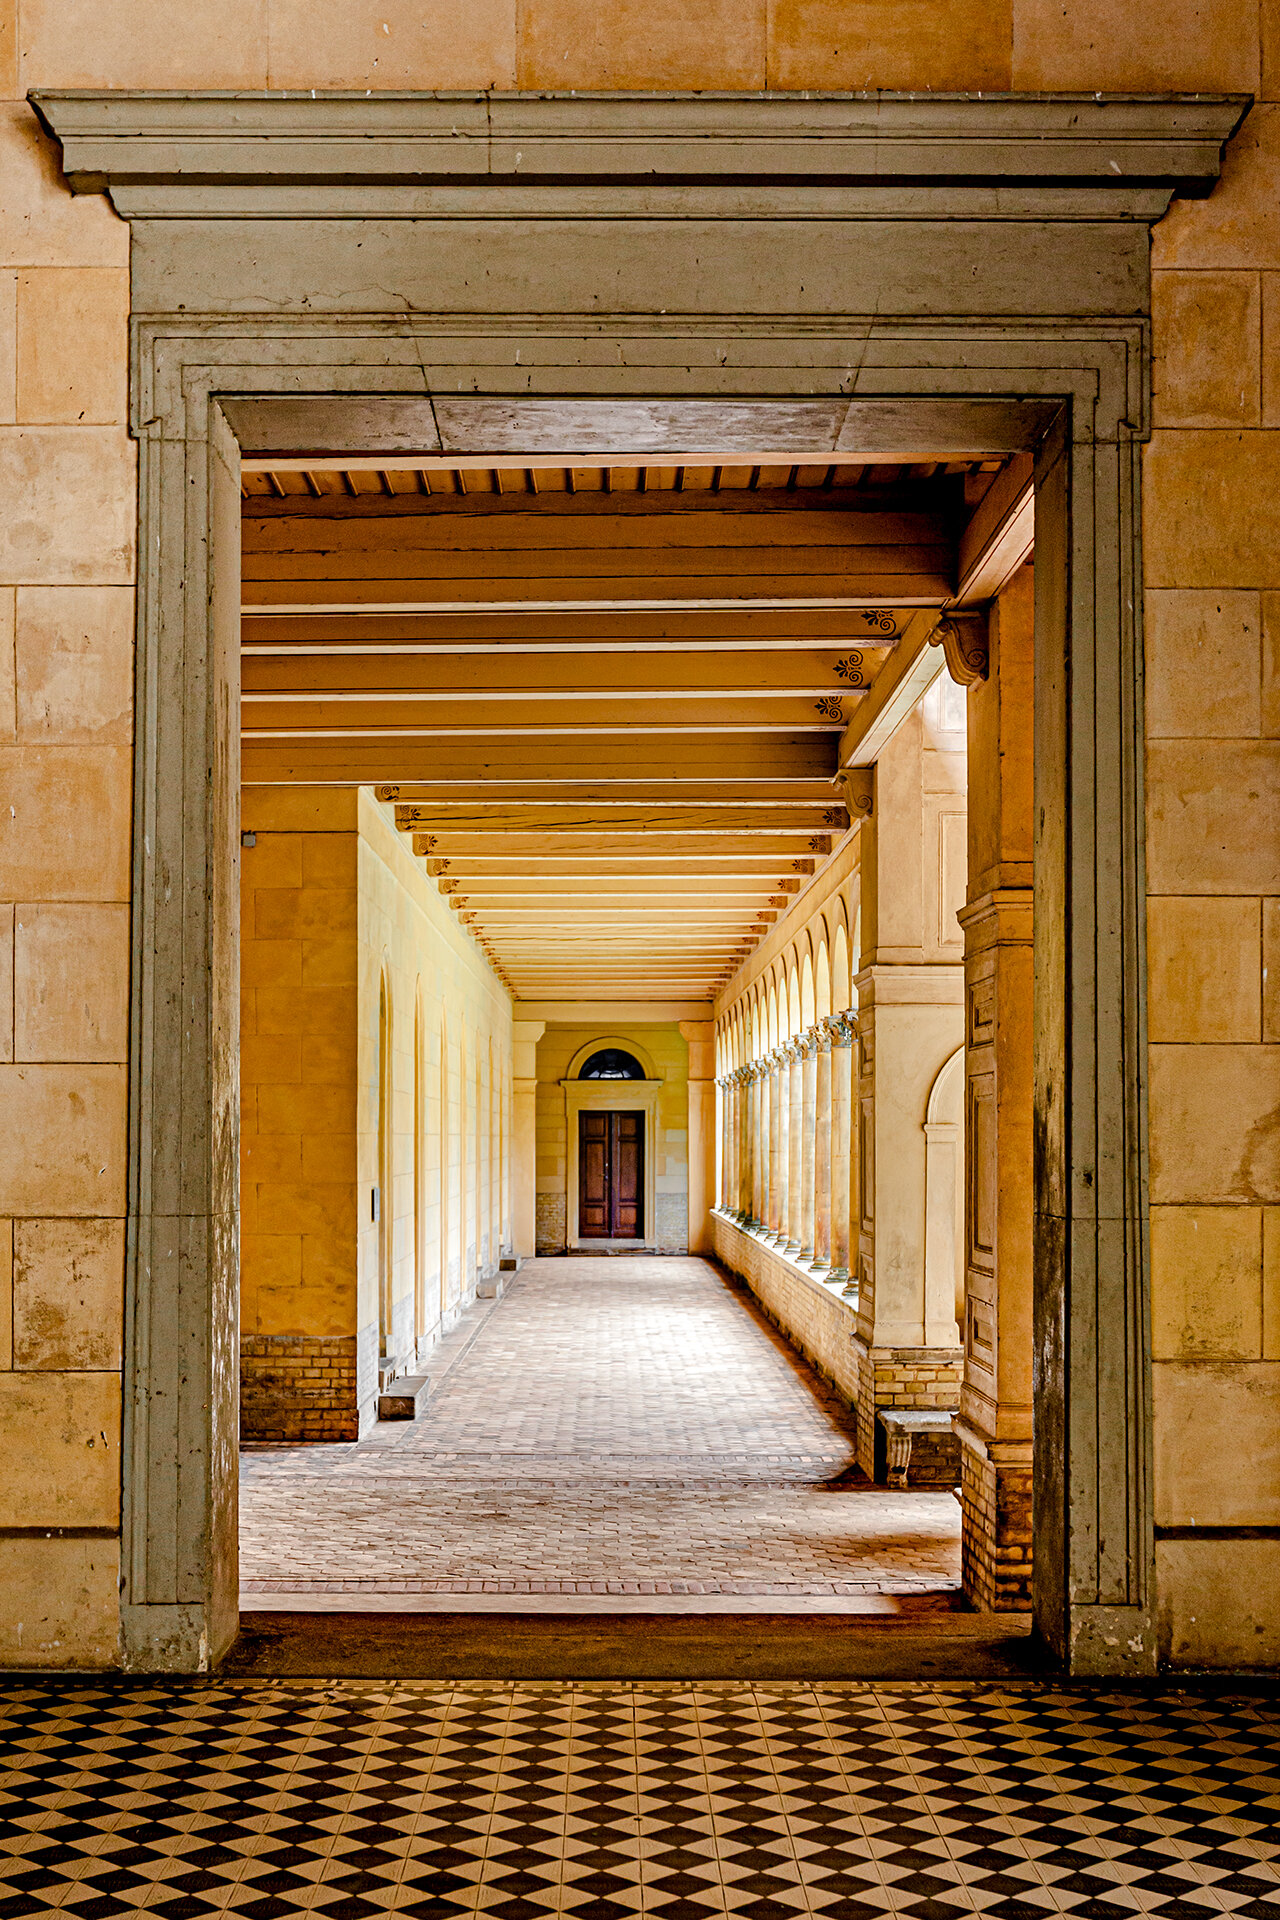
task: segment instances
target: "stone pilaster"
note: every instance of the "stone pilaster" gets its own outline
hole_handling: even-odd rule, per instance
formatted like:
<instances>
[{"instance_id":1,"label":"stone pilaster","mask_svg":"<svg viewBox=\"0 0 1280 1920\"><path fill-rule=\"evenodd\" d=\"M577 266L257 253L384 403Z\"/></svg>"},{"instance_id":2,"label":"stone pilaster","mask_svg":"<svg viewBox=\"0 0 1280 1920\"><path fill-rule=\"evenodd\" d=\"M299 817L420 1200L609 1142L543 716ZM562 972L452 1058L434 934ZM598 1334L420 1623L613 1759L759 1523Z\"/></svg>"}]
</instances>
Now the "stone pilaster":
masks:
<instances>
[{"instance_id":1,"label":"stone pilaster","mask_svg":"<svg viewBox=\"0 0 1280 1920\"><path fill-rule=\"evenodd\" d=\"M970 790L968 902L959 917L965 934L965 1068L966 1166L964 1376L956 1425L963 1456L962 1576L966 1593L977 1606L997 1611L1031 1605L1033 1424L1032 1403L1034 1224L1033 1123L1033 927L1032 848L1034 813L1031 746L1024 725L1033 683L1033 583L1029 566L999 595L988 626L990 675L968 693Z\"/></svg>"}]
</instances>

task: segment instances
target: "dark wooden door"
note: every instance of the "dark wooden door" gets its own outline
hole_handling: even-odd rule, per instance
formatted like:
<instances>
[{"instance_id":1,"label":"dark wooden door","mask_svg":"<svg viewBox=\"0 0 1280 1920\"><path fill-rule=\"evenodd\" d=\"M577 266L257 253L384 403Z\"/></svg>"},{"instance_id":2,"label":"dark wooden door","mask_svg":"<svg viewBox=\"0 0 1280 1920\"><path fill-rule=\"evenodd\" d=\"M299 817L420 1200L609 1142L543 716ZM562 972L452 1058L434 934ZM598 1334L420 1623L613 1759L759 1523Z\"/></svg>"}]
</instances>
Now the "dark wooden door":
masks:
<instances>
[{"instance_id":1,"label":"dark wooden door","mask_svg":"<svg viewBox=\"0 0 1280 1920\"><path fill-rule=\"evenodd\" d=\"M638 1239L643 1237L644 1112L581 1112L579 1118L579 1239L604 1238Z\"/></svg>"}]
</instances>

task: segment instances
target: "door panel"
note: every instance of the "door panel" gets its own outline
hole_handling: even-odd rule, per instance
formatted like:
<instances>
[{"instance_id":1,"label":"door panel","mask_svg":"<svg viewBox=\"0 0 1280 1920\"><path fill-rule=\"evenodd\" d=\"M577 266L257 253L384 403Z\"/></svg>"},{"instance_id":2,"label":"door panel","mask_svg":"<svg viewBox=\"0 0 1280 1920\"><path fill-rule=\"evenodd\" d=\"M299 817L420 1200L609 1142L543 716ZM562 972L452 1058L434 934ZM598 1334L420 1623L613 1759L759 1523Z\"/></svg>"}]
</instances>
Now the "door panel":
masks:
<instances>
[{"instance_id":1,"label":"door panel","mask_svg":"<svg viewBox=\"0 0 1280 1920\"><path fill-rule=\"evenodd\" d=\"M640 1238L643 1233L643 1155L644 1117L642 1113L619 1113L611 1116L613 1123L612 1179L613 1231L616 1238Z\"/></svg>"},{"instance_id":2,"label":"door panel","mask_svg":"<svg viewBox=\"0 0 1280 1920\"><path fill-rule=\"evenodd\" d=\"M609 1114L582 1112L580 1116L579 1207L579 1238L610 1237L610 1145Z\"/></svg>"},{"instance_id":3,"label":"door panel","mask_svg":"<svg viewBox=\"0 0 1280 1920\"><path fill-rule=\"evenodd\" d=\"M609 1238L639 1239L644 1235L643 1199L644 1183L644 1112L600 1113L583 1111L579 1116L579 1213L578 1234L580 1239Z\"/></svg>"}]
</instances>

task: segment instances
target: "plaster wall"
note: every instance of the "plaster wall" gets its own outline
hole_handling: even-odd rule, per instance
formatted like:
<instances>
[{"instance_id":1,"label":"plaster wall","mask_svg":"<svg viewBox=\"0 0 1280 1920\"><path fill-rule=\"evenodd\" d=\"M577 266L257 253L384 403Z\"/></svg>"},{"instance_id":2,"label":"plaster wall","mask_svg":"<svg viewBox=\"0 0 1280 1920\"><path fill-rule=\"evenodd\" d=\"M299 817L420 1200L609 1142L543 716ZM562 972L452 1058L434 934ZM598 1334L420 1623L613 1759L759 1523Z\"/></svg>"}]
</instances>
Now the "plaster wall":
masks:
<instances>
[{"instance_id":1,"label":"plaster wall","mask_svg":"<svg viewBox=\"0 0 1280 1920\"><path fill-rule=\"evenodd\" d=\"M1280 20L1272 0L1171 0L1154 34L1143 11L1115 0L923 0L853 11L834 0L712 0L711 11L565 0L485 0L474 8L236 0L204 12L142 0L9 0L0 10L0 474L11 510L0 528L0 939L0 1445L14 1462L0 1519L0 1656L6 1663L100 1665L115 1659L118 1379L126 1130L124 1002L129 864L134 451L126 432L128 230L101 197L72 198L23 98L27 87L862 87L1253 91L1256 104L1209 202L1176 205L1154 235L1155 438L1144 452L1151 1011L1151 1169L1157 1552L1165 1649L1184 1662L1280 1657L1274 1444L1241 1447L1242 1418L1273 1437L1280 1342L1280 1174L1274 1116L1277 1078L1276 665L1280 611L1280 229L1273 190L1280 157ZM74 1523L91 1534L54 1537L66 1511L68 1462L88 1459L90 1439L112 1471L83 1477ZM40 1360L19 1336L34 1300L68 1331Z\"/></svg>"},{"instance_id":2,"label":"plaster wall","mask_svg":"<svg viewBox=\"0 0 1280 1920\"><path fill-rule=\"evenodd\" d=\"M652 1181L654 1218L644 1221L644 1243L665 1254L689 1251L689 1046L677 1023L622 1022L590 1024L548 1023L536 1049L536 1165L537 1253L562 1253L576 1234L577 1221L570 1217L570 1154L577 1154L576 1121L571 1135L562 1080L570 1077L577 1056L594 1044L634 1047L641 1062L661 1084L655 1100ZM626 1082L616 1082L619 1107L625 1107ZM637 1110L644 1104L638 1087L634 1103Z\"/></svg>"}]
</instances>

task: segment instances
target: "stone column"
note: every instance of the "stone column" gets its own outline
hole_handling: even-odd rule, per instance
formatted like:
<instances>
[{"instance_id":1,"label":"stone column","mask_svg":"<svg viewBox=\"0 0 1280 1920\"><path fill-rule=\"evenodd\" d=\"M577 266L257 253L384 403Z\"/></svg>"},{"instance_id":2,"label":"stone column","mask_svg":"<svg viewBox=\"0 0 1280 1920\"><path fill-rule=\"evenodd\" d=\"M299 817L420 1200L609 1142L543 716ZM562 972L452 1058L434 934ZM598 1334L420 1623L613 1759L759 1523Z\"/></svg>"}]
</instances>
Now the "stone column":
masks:
<instances>
[{"instance_id":1,"label":"stone column","mask_svg":"<svg viewBox=\"0 0 1280 1920\"><path fill-rule=\"evenodd\" d=\"M802 1146L804 1133L803 1110L803 1053L800 1039L796 1038L790 1043L788 1073L788 1108L789 1120L787 1241L785 1251L793 1256L799 1253L802 1243Z\"/></svg>"},{"instance_id":2,"label":"stone column","mask_svg":"<svg viewBox=\"0 0 1280 1920\"><path fill-rule=\"evenodd\" d=\"M965 933L966 1046L966 1173L964 1371L957 1431L962 1447L962 1576L966 1595L987 1610L1025 1609L1031 1605L1032 1538L1033 1058L1032 856L1034 823L1032 744L1025 722L1033 691L1033 584L1029 565L999 595L989 622L989 674L968 693L970 811L968 902L960 917Z\"/></svg>"},{"instance_id":3,"label":"stone column","mask_svg":"<svg viewBox=\"0 0 1280 1920\"><path fill-rule=\"evenodd\" d=\"M828 1277L832 1285L847 1287L851 1279L850 1252L851 1228L851 1176L853 1133L853 1046L857 1023L851 1014L842 1011L830 1020L831 1050L831 1134L830 1175L831 1269Z\"/></svg>"},{"instance_id":4,"label":"stone column","mask_svg":"<svg viewBox=\"0 0 1280 1920\"><path fill-rule=\"evenodd\" d=\"M802 1264L811 1264L814 1256L814 1194L817 1073L817 1038L815 1029L810 1029L801 1037L802 1067L800 1239L798 1257Z\"/></svg>"},{"instance_id":5,"label":"stone column","mask_svg":"<svg viewBox=\"0 0 1280 1920\"><path fill-rule=\"evenodd\" d=\"M767 1229L768 1188L769 1100L769 1082L767 1061L760 1057L755 1064L756 1084L755 1175L755 1204L754 1213L757 1232L763 1232Z\"/></svg>"},{"instance_id":6,"label":"stone column","mask_svg":"<svg viewBox=\"0 0 1280 1920\"><path fill-rule=\"evenodd\" d=\"M766 1215L766 1226L770 1231L770 1240L776 1243L781 1227L781 1199L783 1195L783 1182L779 1160L779 1144L783 1130L783 1078L779 1069L779 1058L776 1047L767 1059L770 1070L770 1209Z\"/></svg>"},{"instance_id":7,"label":"stone column","mask_svg":"<svg viewBox=\"0 0 1280 1920\"><path fill-rule=\"evenodd\" d=\"M536 1193L536 1094L537 1087L536 1048L545 1031L545 1023L521 1020L513 1023L513 1070L510 1171L511 1194L512 1252L517 1257L534 1257L537 1245ZM445 1148L444 1134L447 1130L442 1125L442 1152Z\"/></svg>"},{"instance_id":8,"label":"stone column","mask_svg":"<svg viewBox=\"0 0 1280 1920\"><path fill-rule=\"evenodd\" d=\"M785 1251L789 1237L790 1089L790 1060L788 1047L783 1043L776 1051L776 1099L778 1111L778 1158L777 1221L775 1233L775 1244L779 1251Z\"/></svg>"},{"instance_id":9,"label":"stone column","mask_svg":"<svg viewBox=\"0 0 1280 1920\"><path fill-rule=\"evenodd\" d=\"M752 1141L751 1137L752 1089L753 1074L749 1064L739 1070L739 1219L744 1226L749 1228L751 1220L752 1180Z\"/></svg>"},{"instance_id":10,"label":"stone column","mask_svg":"<svg viewBox=\"0 0 1280 1920\"><path fill-rule=\"evenodd\" d=\"M832 1043L829 1020L823 1018L815 1028L814 1226L812 1271L823 1276L829 1275L831 1266L832 1068Z\"/></svg>"},{"instance_id":11,"label":"stone column","mask_svg":"<svg viewBox=\"0 0 1280 1920\"><path fill-rule=\"evenodd\" d=\"M730 1201L731 1158L730 1139L731 1093L728 1075L721 1075L717 1080L719 1115L719 1162L717 1188L717 1206L722 1211L728 1212Z\"/></svg>"}]
</instances>

